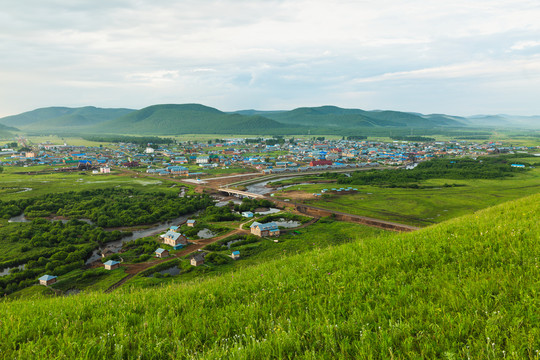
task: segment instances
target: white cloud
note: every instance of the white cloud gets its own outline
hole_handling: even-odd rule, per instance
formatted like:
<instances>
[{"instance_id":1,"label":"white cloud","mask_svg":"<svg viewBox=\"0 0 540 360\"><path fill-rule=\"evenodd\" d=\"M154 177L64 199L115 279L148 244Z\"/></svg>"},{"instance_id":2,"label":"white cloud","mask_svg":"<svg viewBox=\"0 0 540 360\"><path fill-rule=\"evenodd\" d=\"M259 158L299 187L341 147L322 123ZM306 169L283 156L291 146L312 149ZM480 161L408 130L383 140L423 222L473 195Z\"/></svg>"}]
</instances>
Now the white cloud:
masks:
<instances>
[{"instance_id":1,"label":"white cloud","mask_svg":"<svg viewBox=\"0 0 540 360\"><path fill-rule=\"evenodd\" d=\"M457 79L465 86L478 87L478 82L507 81L526 75L532 79L538 78L538 51L540 32L540 2L531 0L459 0L448 2L433 0L374 0L354 1L332 0L140 0L135 2L127 0L96 1L84 0L26 0L5 3L0 14L0 68L11 76L0 77L0 88L5 89L0 98L0 116L41 106L69 103L75 105L80 98L94 100L96 105L143 107L151 100L204 102L211 101L208 105L231 109L260 107L268 109L309 104L334 103L338 105L395 108L410 86L416 87L418 101L410 97L410 110L422 111L428 106L420 100L425 90L432 99L430 106L444 105L453 99L446 94L440 94L440 100L433 99L435 87L444 88L444 82ZM514 92L540 92L535 81L529 84L512 82ZM540 104L532 101L521 111L540 114ZM389 92L385 84L398 81L402 87ZM46 98L33 89L49 88ZM479 91L471 96L483 97Z\"/></svg>"},{"instance_id":2,"label":"white cloud","mask_svg":"<svg viewBox=\"0 0 540 360\"><path fill-rule=\"evenodd\" d=\"M522 50L530 48L532 48L540 46L540 41L519 41L510 47L511 50Z\"/></svg>"}]
</instances>

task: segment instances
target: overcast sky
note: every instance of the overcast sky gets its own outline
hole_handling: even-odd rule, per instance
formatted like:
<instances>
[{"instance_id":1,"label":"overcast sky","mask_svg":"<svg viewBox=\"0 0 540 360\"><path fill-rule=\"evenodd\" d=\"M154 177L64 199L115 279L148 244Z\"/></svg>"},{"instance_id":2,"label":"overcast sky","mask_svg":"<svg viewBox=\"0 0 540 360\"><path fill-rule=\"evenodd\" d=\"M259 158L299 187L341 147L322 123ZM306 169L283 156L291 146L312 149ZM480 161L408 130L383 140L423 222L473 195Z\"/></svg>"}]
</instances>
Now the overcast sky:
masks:
<instances>
[{"instance_id":1,"label":"overcast sky","mask_svg":"<svg viewBox=\"0 0 540 360\"><path fill-rule=\"evenodd\" d=\"M506 113L520 115L540 114L540 0L358 0L56 0L3 0L0 9L0 117L47 106L85 106L141 108L160 103L200 103L227 111L252 108L264 110L326 105L367 109L383 109L461 115Z\"/></svg>"}]
</instances>

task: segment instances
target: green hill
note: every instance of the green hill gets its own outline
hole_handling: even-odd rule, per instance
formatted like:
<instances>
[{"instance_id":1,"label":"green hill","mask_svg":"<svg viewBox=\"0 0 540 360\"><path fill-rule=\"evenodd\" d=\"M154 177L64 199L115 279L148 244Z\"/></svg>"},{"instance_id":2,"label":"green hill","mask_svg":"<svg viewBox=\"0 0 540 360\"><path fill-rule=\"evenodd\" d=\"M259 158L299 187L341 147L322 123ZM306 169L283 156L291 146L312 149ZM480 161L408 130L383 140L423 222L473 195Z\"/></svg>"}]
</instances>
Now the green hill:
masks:
<instances>
[{"instance_id":1,"label":"green hill","mask_svg":"<svg viewBox=\"0 0 540 360\"><path fill-rule=\"evenodd\" d=\"M54 107L42 108L16 115L5 117L0 119L0 123L10 126L16 126L24 130L38 131L41 130L72 130L93 125L116 118L134 111L130 109L124 109L118 108L114 109L98 108L91 106L77 108L59 107Z\"/></svg>"},{"instance_id":2,"label":"green hill","mask_svg":"<svg viewBox=\"0 0 540 360\"><path fill-rule=\"evenodd\" d=\"M254 134L276 129L286 128L287 126L276 121L259 116L246 116L238 114L228 114L213 108L198 104L165 104L151 106L134 112L95 127L94 129L101 132L143 134L156 134L163 135L196 133L245 134Z\"/></svg>"},{"instance_id":3,"label":"green hill","mask_svg":"<svg viewBox=\"0 0 540 360\"><path fill-rule=\"evenodd\" d=\"M13 135L12 131L19 131L19 129L1 124L0 125L0 140L4 139L8 139L13 137Z\"/></svg>"},{"instance_id":4,"label":"green hill","mask_svg":"<svg viewBox=\"0 0 540 360\"><path fill-rule=\"evenodd\" d=\"M358 238L355 242L297 255L285 255L273 261L222 276L159 288L56 298L5 301L0 307L0 352L4 358L42 359L47 358L127 358L276 359L293 358L316 359L444 359L537 358L540 347L540 306L538 272L540 193L414 232L382 238L372 237Z\"/></svg>"},{"instance_id":5,"label":"green hill","mask_svg":"<svg viewBox=\"0 0 540 360\"><path fill-rule=\"evenodd\" d=\"M263 112L263 116L288 124L297 124L306 126L355 128L364 127L416 127L429 128L437 126L452 125L464 125L453 119L445 119L426 117L419 114L415 114L395 111L367 111L359 109L346 109L333 106L323 106L321 107L304 107L295 109L291 111L277 112Z\"/></svg>"},{"instance_id":6,"label":"green hill","mask_svg":"<svg viewBox=\"0 0 540 360\"><path fill-rule=\"evenodd\" d=\"M18 131L20 130L16 128L11 126L4 125L0 123L0 131Z\"/></svg>"}]
</instances>

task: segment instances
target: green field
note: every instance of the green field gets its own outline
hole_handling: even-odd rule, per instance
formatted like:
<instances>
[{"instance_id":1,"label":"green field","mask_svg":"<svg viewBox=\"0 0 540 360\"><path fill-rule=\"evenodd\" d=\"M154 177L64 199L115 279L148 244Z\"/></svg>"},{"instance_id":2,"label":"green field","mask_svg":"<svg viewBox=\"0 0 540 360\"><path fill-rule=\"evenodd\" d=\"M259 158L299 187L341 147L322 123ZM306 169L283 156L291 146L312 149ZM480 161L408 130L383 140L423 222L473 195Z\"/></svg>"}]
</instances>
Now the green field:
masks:
<instances>
[{"instance_id":1,"label":"green field","mask_svg":"<svg viewBox=\"0 0 540 360\"><path fill-rule=\"evenodd\" d=\"M337 188L351 186L358 189L358 193L345 195L331 194L303 201L308 204L338 211L419 226L425 226L443 221L507 201L540 192L540 169L536 168L526 173L509 178L493 180L476 179L470 180L433 179L420 182L419 185L427 187L418 189L381 187L370 185L352 185L328 184L299 185L290 187L275 193L275 198L292 198L286 194L291 191L300 191L308 193L319 193L323 189ZM446 188L444 184L455 184L460 186ZM524 160L532 161L536 158L525 158Z\"/></svg>"},{"instance_id":2,"label":"green field","mask_svg":"<svg viewBox=\"0 0 540 360\"><path fill-rule=\"evenodd\" d=\"M146 358L249 359L260 358L349 359L408 358L535 359L540 348L539 291L537 278L540 202L540 195L534 195L408 234L396 234L390 237L367 237L339 246L308 251L207 279L149 289L134 289L107 294L94 293L60 298L7 301L1 305L0 350L4 358Z\"/></svg>"},{"instance_id":3,"label":"green field","mask_svg":"<svg viewBox=\"0 0 540 360\"><path fill-rule=\"evenodd\" d=\"M0 175L0 196L3 201L15 199L30 198L50 193L59 193L69 191L74 191L89 190L107 187L126 187L135 188L144 191L160 190L178 192L178 184L164 178L160 179L123 175L116 171L110 174L98 174L94 175L89 172L74 172L56 173L52 170L56 167L41 165L43 166L34 166L25 168L21 167L4 167L4 171ZM43 170L46 173L40 174L34 174ZM181 185L189 188L189 185ZM27 188L32 190L25 191Z\"/></svg>"}]
</instances>

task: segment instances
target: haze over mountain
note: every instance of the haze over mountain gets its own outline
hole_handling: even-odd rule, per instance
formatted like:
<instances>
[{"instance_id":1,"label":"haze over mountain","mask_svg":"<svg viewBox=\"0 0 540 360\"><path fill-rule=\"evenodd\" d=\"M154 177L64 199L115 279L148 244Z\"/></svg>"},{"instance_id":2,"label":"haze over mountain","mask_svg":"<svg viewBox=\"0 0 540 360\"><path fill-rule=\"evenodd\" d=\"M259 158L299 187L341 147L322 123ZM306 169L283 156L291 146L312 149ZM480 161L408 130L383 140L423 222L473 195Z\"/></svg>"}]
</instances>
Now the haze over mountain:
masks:
<instances>
[{"instance_id":1,"label":"haze over mountain","mask_svg":"<svg viewBox=\"0 0 540 360\"><path fill-rule=\"evenodd\" d=\"M15 126L23 131L32 132L45 132L68 133L83 131L89 133L172 135L194 133L249 134L301 134L311 132L321 134L350 129L397 129L416 128L428 129L450 127L520 127L538 128L540 117L536 116L526 117L515 117L507 115L485 115L469 117L462 117L443 114L432 114L426 115L418 113L383 110L368 111L359 109L346 109L334 106L304 107L291 110L273 111L243 110L232 112L224 112L217 109L199 104L162 104L150 106L139 110L116 108L103 109L90 106L78 108L56 107L42 108L16 115L0 118L0 124L6 126Z\"/></svg>"},{"instance_id":2,"label":"haze over mountain","mask_svg":"<svg viewBox=\"0 0 540 360\"><path fill-rule=\"evenodd\" d=\"M59 129L83 127L93 125L113 119L129 113L135 111L131 109L115 108L99 108L91 106L77 108L61 107L52 107L42 108L12 116L8 116L0 119L0 123L10 126L16 126L23 130L42 130Z\"/></svg>"}]
</instances>

